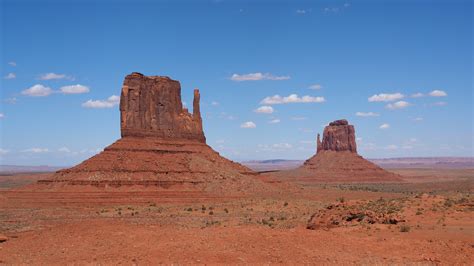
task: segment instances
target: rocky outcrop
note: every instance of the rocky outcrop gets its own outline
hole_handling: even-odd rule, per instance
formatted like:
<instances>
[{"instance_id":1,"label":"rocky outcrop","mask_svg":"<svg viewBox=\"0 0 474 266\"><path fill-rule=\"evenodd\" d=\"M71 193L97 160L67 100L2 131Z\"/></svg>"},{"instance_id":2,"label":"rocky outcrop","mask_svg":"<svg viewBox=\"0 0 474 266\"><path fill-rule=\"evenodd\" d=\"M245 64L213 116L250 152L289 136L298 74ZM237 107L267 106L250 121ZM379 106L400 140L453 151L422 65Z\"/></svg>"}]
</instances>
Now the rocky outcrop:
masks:
<instances>
[{"instance_id":1,"label":"rocky outcrop","mask_svg":"<svg viewBox=\"0 0 474 266\"><path fill-rule=\"evenodd\" d=\"M349 151L355 153L357 153L355 138L355 130L353 125L349 125L348 120L342 119L344 120L337 120L333 122L329 123L329 125L325 127L322 141L320 140L320 136L318 133L317 140L317 152L324 151L322 150L331 151Z\"/></svg>"},{"instance_id":2,"label":"rocky outcrop","mask_svg":"<svg viewBox=\"0 0 474 266\"><path fill-rule=\"evenodd\" d=\"M303 166L293 170L277 172L274 175L285 178L288 177L306 182L396 182L401 181L400 176L389 172L372 163L361 156L357 154L354 126L350 125L347 120L336 120L325 127L322 142L319 133L317 137L317 153L313 156L304 162Z\"/></svg>"},{"instance_id":3,"label":"rocky outcrop","mask_svg":"<svg viewBox=\"0 0 474 266\"><path fill-rule=\"evenodd\" d=\"M120 104L122 137L98 154L71 168L58 171L49 179L39 181L36 185L54 189L84 189L130 187L150 187L154 189L170 189L176 192L204 191L221 195L254 193L268 189L267 184L255 177L256 173L246 167L222 157L205 143L200 108L200 95L198 89L194 90L193 111L191 115L182 105L180 83L167 77L155 76L145 76L139 73L133 73L125 77L123 85Z\"/></svg>"},{"instance_id":4,"label":"rocky outcrop","mask_svg":"<svg viewBox=\"0 0 474 266\"><path fill-rule=\"evenodd\" d=\"M122 89L120 105L121 121L121 133L122 137L134 136L139 137L148 136L166 139L181 139L196 140L201 142L205 142L199 104L200 96L198 89L194 90L193 112L192 116L183 106L181 98L181 88L180 83L167 77L157 76L145 76L139 73L133 73L126 76Z\"/></svg>"}]
</instances>

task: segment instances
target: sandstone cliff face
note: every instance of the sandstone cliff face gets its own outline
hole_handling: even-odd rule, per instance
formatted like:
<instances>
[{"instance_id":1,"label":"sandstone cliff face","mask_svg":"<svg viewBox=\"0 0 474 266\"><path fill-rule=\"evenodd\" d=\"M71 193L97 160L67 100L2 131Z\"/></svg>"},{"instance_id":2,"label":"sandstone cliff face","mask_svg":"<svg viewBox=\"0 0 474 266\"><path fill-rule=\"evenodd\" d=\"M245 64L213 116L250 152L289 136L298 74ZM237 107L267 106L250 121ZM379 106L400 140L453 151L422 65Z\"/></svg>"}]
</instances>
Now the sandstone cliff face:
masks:
<instances>
[{"instance_id":1,"label":"sandstone cliff face","mask_svg":"<svg viewBox=\"0 0 474 266\"><path fill-rule=\"evenodd\" d=\"M145 76L139 73L133 73L126 76L122 89L120 105L121 119L121 133L122 137L134 136L137 137L157 137L165 139L181 139L194 140L205 143L206 140L202 128L202 121L199 104L200 96L198 89L194 90L193 112L192 116L182 105L180 83L167 77L155 76Z\"/></svg>"},{"instance_id":2,"label":"sandstone cliff face","mask_svg":"<svg viewBox=\"0 0 474 266\"><path fill-rule=\"evenodd\" d=\"M325 127L323 134L323 138L321 142L319 133L317 139L317 153L324 150L335 151L349 151L355 153L357 153L355 138L355 130L353 125L349 125L347 120L336 120L336 121L329 123L329 125Z\"/></svg>"}]
</instances>

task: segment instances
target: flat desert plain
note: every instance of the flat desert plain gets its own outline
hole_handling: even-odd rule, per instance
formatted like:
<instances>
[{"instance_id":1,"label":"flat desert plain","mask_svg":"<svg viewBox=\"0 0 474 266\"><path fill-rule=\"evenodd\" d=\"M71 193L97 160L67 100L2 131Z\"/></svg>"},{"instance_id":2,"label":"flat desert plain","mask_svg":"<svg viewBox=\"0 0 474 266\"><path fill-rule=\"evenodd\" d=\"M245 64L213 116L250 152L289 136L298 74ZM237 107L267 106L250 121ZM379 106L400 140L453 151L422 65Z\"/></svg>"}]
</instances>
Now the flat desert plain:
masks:
<instances>
[{"instance_id":1,"label":"flat desert plain","mask_svg":"<svg viewBox=\"0 0 474 266\"><path fill-rule=\"evenodd\" d=\"M51 174L31 174L0 176L0 234L3 241L0 245L0 264L64 264L69 263L92 264L213 263L261 263L400 264L412 263L431 264L471 264L474 259L474 200L472 196L474 180L474 169L390 169L403 176L403 182L373 184L300 182L288 177L281 181L264 174L255 177L265 180L277 189L254 196L226 196L194 191L137 187L73 189L69 191L35 191L24 187Z\"/></svg>"}]
</instances>

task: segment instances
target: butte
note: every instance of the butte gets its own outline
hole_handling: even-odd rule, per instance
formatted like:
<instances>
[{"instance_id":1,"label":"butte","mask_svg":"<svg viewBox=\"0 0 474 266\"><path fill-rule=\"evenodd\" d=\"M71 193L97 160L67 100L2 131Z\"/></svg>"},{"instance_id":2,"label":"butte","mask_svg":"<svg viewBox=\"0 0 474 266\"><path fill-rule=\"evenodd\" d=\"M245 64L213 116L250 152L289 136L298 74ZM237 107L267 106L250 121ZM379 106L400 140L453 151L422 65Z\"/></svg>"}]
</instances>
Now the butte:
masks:
<instances>
[{"instance_id":1,"label":"butte","mask_svg":"<svg viewBox=\"0 0 474 266\"><path fill-rule=\"evenodd\" d=\"M275 173L276 176L295 179L305 182L395 182L401 181L400 176L387 171L358 155L355 138L355 130L353 125L349 125L348 120L336 120L325 127L322 142L318 133L317 138L317 149L316 154L304 162L304 164L298 168L293 170L283 171Z\"/></svg>"},{"instance_id":2,"label":"butte","mask_svg":"<svg viewBox=\"0 0 474 266\"><path fill-rule=\"evenodd\" d=\"M248 168L224 158L206 144L206 140L203 130L202 119L200 111L200 92L195 88L192 115L182 104L180 83L167 77L157 76L145 76L139 73L133 73L125 77L121 93L120 106L121 138L98 154L71 168L58 171L51 178L38 181L37 186L44 186L55 189L66 188L70 190L92 187L111 189L115 188L132 187L140 189L144 186L151 188L181 190L197 190L209 192L226 192L249 193L263 189L267 186L263 181L257 178L256 174Z\"/></svg>"}]
</instances>

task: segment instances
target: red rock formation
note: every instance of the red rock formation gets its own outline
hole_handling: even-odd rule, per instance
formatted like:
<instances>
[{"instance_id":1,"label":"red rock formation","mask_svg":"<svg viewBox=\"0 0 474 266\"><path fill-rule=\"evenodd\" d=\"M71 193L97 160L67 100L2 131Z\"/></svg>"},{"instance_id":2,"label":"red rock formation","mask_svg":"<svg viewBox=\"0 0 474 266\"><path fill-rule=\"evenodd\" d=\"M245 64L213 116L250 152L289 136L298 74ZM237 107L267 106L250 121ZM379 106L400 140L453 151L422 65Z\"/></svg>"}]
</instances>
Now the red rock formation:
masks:
<instances>
[{"instance_id":1,"label":"red rock formation","mask_svg":"<svg viewBox=\"0 0 474 266\"><path fill-rule=\"evenodd\" d=\"M332 122L324 128L323 139L321 143L318 133L317 148L317 153L323 150L340 151L349 151L355 153L357 153L355 138L355 130L353 125L349 125L347 120L339 120Z\"/></svg>"},{"instance_id":2,"label":"red rock formation","mask_svg":"<svg viewBox=\"0 0 474 266\"><path fill-rule=\"evenodd\" d=\"M255 173L246 167L222 157L205 143L199 103L200 95L198 89L194 90L193 114L189 113L182 105L181 98L181 90L179 82L166 77L154 76L145 76L139 73L132 73L126 77L122 89L120 106L121 116L121 128L122 138L106 148L100 153L74 167L59 171L50 179L38 181L38 185L51 187L56 189L57 185L69 187L74 186L110 187L133 186L149 186L164 189L172 187L178 191L184 191L195 190L228 194L237 193L253 193L268 188L262 180L255 178Z\"/></svg>"},{"instance_id":3,"label":"red rock formation","mask_svg":"<svg viewBox=\"0 0 474 266\"><path fill-rule=\"evenodd\" d=\"M296 169L273 174L285 178L290 177L307 182L374 182L397 181L401 180L399 176L389 172L370 162L357 154L355 138L355 128L345 120L336 120L325 127L322 142L318 133L317 138L317 154L305 161L303 165Z\"/></svg>"},{"instance_id":4,"label":"red rock formation","mask_svg":"<svg viewBox=\"0 0 474 266\"><path fill-rule=\"evenodd\" d=\"M135 136L141 137L146 136L151 136L166 139L182 139L197 140L201 142L205 142L205 137L202 128L202 120L199 108L199 100L200 96L197 88L194 92L193 115L188 112L186 108L183 109L181 98L181 90L180 83L167 77L155 76L145 76L139 73L133 73L125 77L123 85L120 104L121 120L121 129L122 137Z\"/></svg>"}]
</instances>

